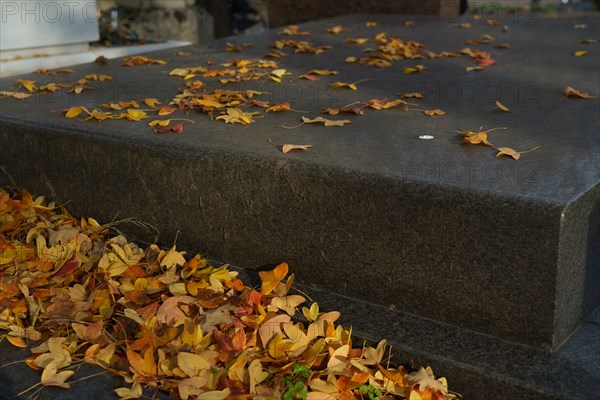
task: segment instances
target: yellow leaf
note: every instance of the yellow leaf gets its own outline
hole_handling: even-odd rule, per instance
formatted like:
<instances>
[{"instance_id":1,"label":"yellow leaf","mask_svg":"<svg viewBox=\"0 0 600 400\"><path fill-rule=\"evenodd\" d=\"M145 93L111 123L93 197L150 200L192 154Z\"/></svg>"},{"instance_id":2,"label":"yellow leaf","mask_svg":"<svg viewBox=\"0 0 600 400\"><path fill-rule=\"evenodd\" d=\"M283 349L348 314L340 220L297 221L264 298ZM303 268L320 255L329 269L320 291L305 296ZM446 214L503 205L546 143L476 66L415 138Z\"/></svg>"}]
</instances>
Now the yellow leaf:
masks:
<instances>
[{"instance_id":1,"label":"yellow leaf","mask_svg":"<svg viewBox=\"0 0 600 400\"><path fill-rule=\"evenodd\" d=\"M495 103L499 109L500 108L502 111L507 112L511 112L509 108L502 104L500 101L496 101L496 103Z\"/></svg>"},{"instance_id":2,"label":"yellow leaf","mask_svg":"<svg viewBox=\"0 0 600 400\"><path fill-rule=\"evenodd\" d=\"M305 318L310 321L315 321L319 314L319 306L317 302L315 302L311 305L310 309L306 307L302 307L302 312Z\"/></svg>"},{"instance_id":3,"label":"yellow leaf","mask_svg":"<svg viewBox=\"0 0 600 400\"><path fill-rule=\"evenodd\" d=\"M343 31L343 27L341 25L337 25L332 27L328 29L327 28L327 32L334 34L339 34Z\"/></svg>"},{"instance_id":4,"label":"yellow leaf","mask_svg":"<svg viewBox=\"0 0 600 400\"><path fill-rule=\"evenodd\" d=\"M322 123L326 126L343 126L346 124L348 124L352 122L349 120L331 120L321 117L317 117L313 119L310 119L306 117L302 117L303 123L309 124L312 123Z\"/></svg>"},{"instance_id":5,"label":"yellow leaf","mask_svg":"<svg viewBox=\"0 0 600 400\"><path fill-rule=\"evenodd\" d=\"M305 151L314 146L312 145L298 145L290 144L286 144L282 146L282 152L285 154L293 150L303 150Z\"/></svg>"},{"instance_id":6,"label":"yellow leaf","mask_svg":"<svg viewBox=\"0 0 600 400\"><path fill-rule=\"evenodd\" d=\"M316 69L314 69L310 71L309 74L314 74L323 76L330 75L337 75L338 73L338 71L334 71L326 69L322 70Z\"/></svg>"},{"instance_id":7,"label":"yellow leaf","mask_svg":"<svg viewBox=\"0 0 600 400\"><path fill-rule=\"evenodd\" d=\"M417 73L423 71L427 69L425 66L421 65L417 65L413 67L406 67L403 69L403 73L406 74L410 74Z\"/></svg>"},{"instance_id":8,"label":"yellow leaf","mask_svg":"<svg viewBox=\"0 0 600 400\"><path fill-rule=\"evenodd\" d=\"M506 155L511 157L515 159L515 160L519 160L521 156L521 154L513 149L506 147L501 147L496 149L499 151L496 155L496 157L498 157L502 155Z\"/></svg>"},{"instance_id":9,"label":"yellow leaf","mask_svg":"<svg viewBox=\"0 0 600 400\"><path fill-rule=\"evenodd\" d=\"M131 388L124 387L115 389L116 394L120 397L121 400L133 399L137 399L142 396L142 389L141 385L139 381L134 381Z\"/></svg>"},{"instance_id":10,"label":"yellow leaf","mask_svg":"<svg viewBox=\"0 0 600 400\"><path fill-rule=\"evenodd\" d=\"M14 92L4 91L0 91L0 97L8 96L16 99L23 100L34 95L31 94L29 94L22 92Z\"/></svg>"},{"instance_id":11,"label":"yellow leaf","mask_svg":"<svg viewBox=\"0 0 600 400\"><path fill-rule=\"evenodd\" d=\"M159 100L155 98L146 98L148 99L144 99L144 103L150 107L154 107L158 104L161 104Z\"/></svg>"},{"instance_id":12,"label":"yellow leaf","mask_svg":"<svg viewBox=\"0 0 600 400\"><path fill-rule=\"evenodd\" d=\"M588 52L584 50L579 50L581 51L576 51L572 54L576 57L579 57L584 56L588 54Z\"/></svg>"},{"instance_id":13,"label":"yellow leaf","mask_svg":"<svg viewBox=\"0 0 600 400\"><path fill-rule=\"evenodd\" d=\"M343 371L348 367L346 366L348 353L350 349L349 345L345 345L341 346L331 354L330 358L327 365L327 370L330 372L339 372Z\"/></svg>"},{"instance_id":14,"label":"yellow leaf","mask_svg":"<svg viewBox=\"0 0 600 400\"><path fill-rule=\"evenodd\" d=\"M208 383L208 379L205 377L196 376L188 379L183 380L179 382L177 386L179 394L182 400L186 400L191 396L197 399L199 395L206 392L205 388Z\"/></svg>"},{"instance_id":15,"label":"yellow leaf","mask_svg":"<svg viewBox=\"0 0 600 400\"><path fill-rule=\"evenodd\" d=\"M335 82L330 85L332 88L337 89L344 88L348 88L355 91L356 89L357 91L357 86L353 83Z\"/></svg>"},{"instance_id":16,"label":"yellow leaf","mask_svg":"<svg viewBox=\"0 0 600 400\"><path fill-rule=\"evenodd\" d=\"M30 80L26 80L18 79L17 82L21 84L24 87L30 92L35 92L37 89L36 85L36 81Z\"/></svg>"},{"instance_id":17,"label":"yellow leaf","mask_svg":"<svg viewBox=\"0 0 600 400\"><path fill-rule=\"evenodd\" d=\"M149 117L146 113L146 112L140 110L136 110L128 108L127 111L126 118L132 121L134 121L138 122Z\"/></svg>"},{"instance_id":18,"label":"yellow leaf","mask_svg":"<svg viewBox=\"0 0 600 400\"><path fill-rule=\"evenodd\" d=\"M167 120L154 120L149 123L149 126L153 127L158 125L159 126L168 126L171 122L173 120L169 119Z\"/></svg>"},{"instance_id":19,"label":"yellow leaf","mask_svg":"<svg viewBox=\"0 0 600 400\"><path fill-rule=\"evenodd\" d=\"M265 380L269 375L268 371L263 370L261 362L257 358L250 363L248 367L249 381L249 388L251 394L256 394L256 386Z\"/></svg>"},{"instance_id":20,"label":"yellow leaf","mask_svg":"<svg viewBox=\"0 0 600 400\"><path fill-rule=\"evenodd\" d=\"M205 358L198 354L183 352L180 351L177 356L177 365L184 373L190 377L194 377L199 375L200 371L212 368L212 366Z\"/></svg>"},{"instance_id":21,"label":"yellow leaf","mask_svg":"<svg viewBox=\"0 0 600 400\"><path fill-rule=\"evenodd\" d=\"M176 252L176 245L172 245L174 246L164 255L160 261L160 265L167 268L172 268L178 265L183 266L186 261L183 255L186 252Z\"/></svg>"},{"instance_id":22,"label":"yellow leaf","mask_svg":"<svg viewBox=\"0 0 600 400\"><path fill-rule=\"evenodd\" d=\"M168 74L171 76L178 76L182 77L186 76L189 72L189 70L184 68L175 68Z\"/></svg>"},{"instance_id":23,"label":"yellow leaf","mask_svg":"<svg viewBox=\"0 0 600 400\"><path fill-rule=\"evenodd\" d=\"M41 380L41 384L45 386L55 386L67 389L71 384L64 382L76 372L71 370L58 372L57 366L61 363L57 360L54 360L47 365L43 370Z\"/></svg>"},{"instance_id":24,"label":"yellow leaf","mask_svg":"<svg viewBox=\"0 0 600 400\"><path fill-rule=\"evenodd\" d=\"M67 117L65 118L74 118L78 116L85 110L87 110L83 107L72 107L68 109L65 116Z\"/></svg>"}]
</instances>

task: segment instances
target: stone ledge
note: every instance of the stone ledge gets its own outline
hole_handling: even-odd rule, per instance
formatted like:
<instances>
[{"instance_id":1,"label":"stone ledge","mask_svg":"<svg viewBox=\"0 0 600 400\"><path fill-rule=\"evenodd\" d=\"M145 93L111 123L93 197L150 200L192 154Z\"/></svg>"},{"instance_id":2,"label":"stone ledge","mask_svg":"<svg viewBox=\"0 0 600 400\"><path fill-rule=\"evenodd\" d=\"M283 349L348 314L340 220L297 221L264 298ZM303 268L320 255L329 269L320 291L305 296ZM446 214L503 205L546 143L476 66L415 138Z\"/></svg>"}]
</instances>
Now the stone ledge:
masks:
<instances>
[{"instance_id":1,"label":"stone ledge","mask_svg":"<svg viewBox=\"0 0 600 400\"><path fill-rule=\"evenodd\" d=\"M301 93L294 107L307 110L347 104L360 99L389 97L410 87L428 89L427 85L483 88L492 83L506 95L532 87L536 89L534 102L516 98L514 114L489 112L494 102L479 93L475 98L437 98L435 90L427 92L422 106L449 111L439 120L395 110L357 118L342 130L311 126L291 131L281 129L281 125L292 125L300 117L290 114L271 115L252 126L227 126L202 116L180 136L156 136L146 125L113 120L97 124L64 119L57 111L84 99L58 96L51 102L37 97L24 102L0 99L0 141L3 151L0 162L20 186L73 204L75 213L89 212L101 220L132 217L160 226L162 243L170 243L180 229L180 245L241 265L258 265L287 260L301 282L314 283L321 289L365 299L409 313L549 350L556 349L600 303L598 247L600 189L597 169L599 144L594 134L600 129L596 101L562 100L563 82L556 83L557 70L570 82L586 76L591 89L598 82L597 59L578 60L576 66L566 57L577 38L566 33L541 47L517 46L501 55L499 64L481 73L464 73L470 59L431 60L427 74L406 77L393 68L386 70L343 64L344 57L360 52L350 45L329 52L327 57L289 55L284 66L296 76L316 67L341 70L337 78L350 82L371 78L355 93L327 91L326 84L298 81L285 87L265 85L274 102L290 100L282 90L293 86ZM182 83L167 74L174 67L206 64L209 58L219 63L236 57L224 51L224 40L210 46L191 48L195 55L184 60L172 50L152 55L169 60L170 65L136 68L81 66L78 72L111 74L116 78L101 87L87 105L136 98L159 97L168 103ZM425 22L410 28L399 27L395 16L368 16L381 22L378 31L398 31L436 51L455 49L467 38L479 37L490 29L482 23L467 31ZM505 144L517 148L542 144L542 148L519 161L497 158L487 149L459 146L455 129L477 129L483 118L487 126L511 126L509 133L502 133ZM353 16L303 25L317 44L339 44L344 39L324 32L333 23L343 23L357 36L374 34L364 27L365 16ZM572 20L560 20L511 26L511 31L534 41L558 31L571 32ZM243 57L263 56L277 34L239 38L255 43ZM309 153L283 155L272 143L302 142L316 145ZM435 133L435 141L419 141L421 133ZM590 20L591 30L599 21Z\"/></svg>"}]
</instances>

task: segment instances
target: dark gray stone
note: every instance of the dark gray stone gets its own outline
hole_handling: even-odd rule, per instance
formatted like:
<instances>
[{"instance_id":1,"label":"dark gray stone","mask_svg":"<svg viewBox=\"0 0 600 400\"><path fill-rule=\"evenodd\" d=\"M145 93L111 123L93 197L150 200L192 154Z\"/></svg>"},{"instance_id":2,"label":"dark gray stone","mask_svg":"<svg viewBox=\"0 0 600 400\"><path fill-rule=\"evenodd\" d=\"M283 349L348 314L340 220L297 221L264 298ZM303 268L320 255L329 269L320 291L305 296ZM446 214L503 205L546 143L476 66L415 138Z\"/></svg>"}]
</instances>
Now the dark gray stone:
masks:
<instances>
[{"instance_id":1,"label":"dark gray stone","mask_svg":"<svg viewBox=\"0 0 600 400\"><path fill-rule=\"evenodd\" d=\"M297 75L319 67L339 70L341 74L314 82L299 80L280 85L252 82L245 86L272 93L261 98L273 102L292 101L294 107L316 116L322 108L376 98L395 99L398 92L421 91L426 95L419 108L441 108L449 114L434 119L398 108L356 117L344 128L305 126L289 131L280 126L296 124L302 113L270 113L251 126L227 125L196 114L187 116L197 121L180 136L157 136L146 124L121 121L87 123L65 119L58 111L73 105L96 106L110 101L158 97L166 104L182 85L182 80L167 74L174 67L205 65L210 58L220 62L263 55L278 36L275 32L228 40L255 43L242 54L224 53L224 41L193 49L193 58L179 58L173 50L152 55L170 61L167 66L123 68L114 63L105 67L90 65L76 67L78 74L103 73L116 78L81 96L47 95L22 101L0 99L0 162L18 185L67 203L75 214L89 213L103 222L130 216L161 228L160 243L170 244L180 230L178 246L245 266L288 261L301 282L314 284L324 290L363 299L407 313L548 350L557 349L599 304L599 136L598 100L566 99L562 92L567 84L598 96L598 46L587 46L588 57L572 57L578 41L598 32L598 19L586 20L587 30L574 29L575 19L544 20L516 14L505 18L509 33L474 19L472 29L456 29L448 24L418 20L415 27L403 27L396 16L353 16L303 25L316 45L336 45L322 56L292 55L281 60L281 66ZM499 63L482 72L464 72L475 63L468 57L398 62L384 70L342 62L346 56L361 56L363 46L341 45L345 37L371 36L381 31L396 32L401 38L420 41L431 51L460 51L465 41L488 33L513 46L509 51L490 48ZM541 145L518 161L495 157L495 151L479 146L460 146L456 130L477 130L482 123L487 128L506 126L510 129L490 134L493 144L524 150ZM273 144L295 143L315 145L309 152L284 155ZM358 91L331 90L327 84L336 81L354 82L363 79ZM423 63L429 70L415 75L402 75L402 67ZM324 31L336 22L348 27L348 33L336 36ZM499 99L514 111L509 114L496 110L494 102ZM27 76L45 82L67 81L74 78ZM364 28L366 19L380 21L378 28ZM436 140L418 140L421 134L434 134ZM202 81L215 88L210 78ZM5 90L11 82L0 82Z\"/></svg>"}]
</instances>

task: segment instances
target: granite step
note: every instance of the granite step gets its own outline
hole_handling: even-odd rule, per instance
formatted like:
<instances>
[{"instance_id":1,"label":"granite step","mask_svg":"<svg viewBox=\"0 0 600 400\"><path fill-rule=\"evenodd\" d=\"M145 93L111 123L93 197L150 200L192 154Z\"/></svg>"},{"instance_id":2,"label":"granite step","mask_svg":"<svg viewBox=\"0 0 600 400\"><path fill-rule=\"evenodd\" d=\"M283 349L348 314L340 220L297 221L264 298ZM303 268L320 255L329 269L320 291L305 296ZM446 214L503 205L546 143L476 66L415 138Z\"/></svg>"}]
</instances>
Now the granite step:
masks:
<instances>
[{"instance_id":1,"label":"granite step","mask_svg":"<svg viewBox=\"0 0 600 400\"><path fill-rule=\"evenodd\" d=\"M178 234L178 246L244 267L287 261L301 284L363 304L375 304L383 322L394 312L432 322L431 331L444 335L443 326L546 352L549 358L600 306L600 155L598 101L563 98L566 84L594 94L599 85L598 47L587 46L589 57L572 57L578 41L599 30L598 19L585 20L588 31L575 30L576 19L539 19L532 23L510 17L508 33L475 19L470 30L432 21L416 21L415 26L405 26L389 15L358 15L304 24L314 44L335 46L320 56L291 54L279 63L295 77L316 68L339 70L340 74L317 82L297 80L278 85L268 80L236 86L270 93L259 99L274 102L292 101L294 109L315 111L309 114L270 113L250 126L227 125L193 113L186 116L197 121L181 135L154 135L147 124L113 120L94 124L66 118L58 111L73 106L95 107L113 101L157 97L166 104L184 84L180 78L167 75L174 68L263 56L281 36L275 31L248 37L226 39L240 44L251 42L241 55L225 51L225 39L209 46L188 48L194 54L186 59L173 50L150 54L169 64L124 68L117 64L77 66L78 74L101 73L115 77L82 97L64 93L34 97L21 102L8 98L0 99L0 164L6 172L0 183L26 188L65 203L76 214L92 214L102 222L130 217L160 227L159 243L169 245ZM427 50L458 52L466 41L489 33L512 46L510 50L489 47L498 63L480 72L464 71L475 63L468 57L405 61L384 69L344 63L346 57L363 55L362 47L343 43L346 36L369 37L384 31L423 43ZM448 114L435 118L397 108L368 113L342 128L303 126L293 130L281 128L297 124L301 115L318 116L321 109L376 98L396 98L396 92L423 92L418 108L444 110ZM495 152L482 146L461 146L456 130L476 130L481 126L509 128L491 135L494 144L522 150L541 146L518 161L495 157ZM284 154L274 144L314 144L309 152ZM328 84L336 81L353 82L365 79L356 91L333 91ZM427 65L425 73L405 75L401 69L417 64ZM325 29L339 23L347 28L348 35L330 35ZM151 242L148 233L124 229L136 239ZM47 82L58 78L27 75L21 78ZM496 111L495 100L500 100L514 112ZM208 90L220 86L212 80L202 78ZM445 360L445 347L429 353ZM364 27L367 20L381 23L376 29ZM2 89L10 88L13 81L1 80ZM436 137L432 140L419 140L425 133Z\"/></svg>"}]
</instances>

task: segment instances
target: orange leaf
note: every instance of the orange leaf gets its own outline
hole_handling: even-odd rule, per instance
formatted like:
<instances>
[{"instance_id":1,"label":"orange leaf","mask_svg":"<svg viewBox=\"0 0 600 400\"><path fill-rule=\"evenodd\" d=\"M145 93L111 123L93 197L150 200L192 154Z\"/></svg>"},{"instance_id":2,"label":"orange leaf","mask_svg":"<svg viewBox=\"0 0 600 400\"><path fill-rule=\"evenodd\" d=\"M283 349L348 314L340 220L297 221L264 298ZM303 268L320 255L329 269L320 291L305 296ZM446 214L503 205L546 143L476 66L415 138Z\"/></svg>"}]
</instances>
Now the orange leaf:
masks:
<instances>
[{"instance_id":1,"label":"orange leaf","mask_svg":"<svg viewBox=\"0 0 600 400\"><path fill-rule=\"evenodd\" d=\"M447 113L439 109L435 109L433 110L424 110L423 113L428 116L443 115Z\"/></svg>"},{"instance_id":2,"label":"orange leaf","mask_svg":"<svg viewBox=\"0 0 600 400\"><path fill-rule=\"evenodd\" d=\"M574 97L586 99L592 99L597 97L589 94L573 88L567 85L564 91L566 96L570 97Z\"/></svg>"},{"instance_id":3,"label":"orange leaf","mask_svg":"<svg viewBox=\"0 0 600 400\"><path fill-rule=\"evenodd\" d=\"M280 263L276 268L271 271L260 271L259 274L262 282L261 289L261 293L265 295L269 295L285 277L288 273L288 263Z\"/></svg>"}]
</instances>

